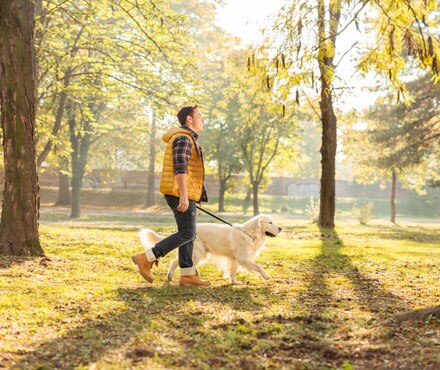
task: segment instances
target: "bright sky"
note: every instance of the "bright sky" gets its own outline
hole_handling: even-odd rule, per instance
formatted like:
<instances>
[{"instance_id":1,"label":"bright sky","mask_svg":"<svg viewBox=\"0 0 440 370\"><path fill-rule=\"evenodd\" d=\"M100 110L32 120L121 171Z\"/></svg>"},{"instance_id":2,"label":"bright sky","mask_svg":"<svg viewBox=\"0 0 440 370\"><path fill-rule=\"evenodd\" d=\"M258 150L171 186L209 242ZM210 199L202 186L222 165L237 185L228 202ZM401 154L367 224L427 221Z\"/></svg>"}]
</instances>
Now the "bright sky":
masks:
<instances>
[{"instance_id":1,"label":"bright sky","mask_svg":"<svg viewBox=\"0 0 440 370\"><path fill-rule=\"evenodd\" d=\"M279 10L285 1L286 0L228 0L223 8L218 8L217 24L230 33L241 38L245 44L249 44L262 38L259 29L266 25L270 22L268 18Z\"/></svg>"},{"instance_id":2,"label":"bright sky","mask_svg":"<svg viewBox=\"0 0 440 370\"><path fill-rule=\"evenodd\" d=\"M260 29L272 23L271 17L278 11L285 2L285 0L227 0L225 6L218 9L217 24L231 34L242 39L244 44L251 44L261 40L261 34ZM361 90L361 85L372 85L373 81L364 80L354 77L346 84L359 87L351 91L339 107L348 112L352 107L363 108L373 103L375 98L374 94L368 93L364 90ZM349 62L348 54L338 68L339 71L345 71L346 77L357 76ZM339 37L339 45L351 45L353 42L353 36L349 29ZM338 48L341 53L346 51Z\"/></svg>"}]
</instances>

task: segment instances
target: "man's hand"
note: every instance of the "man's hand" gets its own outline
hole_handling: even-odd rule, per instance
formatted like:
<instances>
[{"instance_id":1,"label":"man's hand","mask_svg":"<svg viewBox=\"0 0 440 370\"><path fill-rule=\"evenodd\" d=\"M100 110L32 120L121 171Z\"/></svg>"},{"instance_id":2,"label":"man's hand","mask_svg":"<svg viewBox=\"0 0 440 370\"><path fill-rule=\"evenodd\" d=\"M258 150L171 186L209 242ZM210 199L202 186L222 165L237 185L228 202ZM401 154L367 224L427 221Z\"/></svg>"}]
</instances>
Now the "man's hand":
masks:
<instances>
[{"instance_id":1,"label":"man's hand","mask_svg":"<svg viewBox=\"0 0 440 370\"><path fill-rule=\"evenodd\" d=\"M189 207L189 202L188 197L186 197L180 196L179 200L179 204L177 208L178 211L183 213L186 212Z\"/></svg>"},{"instance_id":2,"label":"man's hand","mask_svg":"<svg viewBox=\"0 0 440 370\"><path fill-rule=\"evenodd\" d=\"M179 204L177 208L178 212L186 212L189 207L189 201L187 193L187 174L177 174L176 177L177 182L180 194L179 200Z\"/></svg>"}]
</instances>

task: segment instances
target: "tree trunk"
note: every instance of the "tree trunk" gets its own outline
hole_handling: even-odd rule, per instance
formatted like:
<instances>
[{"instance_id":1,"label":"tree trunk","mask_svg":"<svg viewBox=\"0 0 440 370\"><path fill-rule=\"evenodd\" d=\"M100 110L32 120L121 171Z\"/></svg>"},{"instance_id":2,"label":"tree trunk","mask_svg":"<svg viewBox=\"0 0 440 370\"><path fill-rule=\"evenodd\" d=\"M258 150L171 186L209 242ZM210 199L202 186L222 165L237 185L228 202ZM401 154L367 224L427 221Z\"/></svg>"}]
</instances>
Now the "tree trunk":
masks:
<instances>
[{"instance_id":1,"label":"tree trunk","mask_svg":"<svg viewBox=\"0 0 440 370\"><path fill-rule=\"evenodd\" d=\"M335 204L335 163L337 139L336 125L337 121L333 107L331 86L335 67L333 66L334 51L336 47L336 37L340 18L341 0L336 0L330 3L329 10L330 16L327 24L326 17L325 0L318 0L318 7L319 52L318 58L320 71L321 91L320 109L321 113L322 129L321 163L322 167L321 174L320 201L319 226L334 228ZM327 28L329 34L327 37Z\"/></svg>"},{"instance_id":2,"label":"tree trunk","mask_svg":"<svg viewBox=\"0 0 440 370\"><path fill-rule=\"evenodd\" d=\"M321 95L320 105L322 117L322 132L321 161L322 167L321 171L320 192L320 202L319 225L323 227L334 227L335 204L335 166L336 144L336 117L333 110L331 92L327 95L323 92Z\"/></svg>"},{"instance_id":3,"label":"tree trunk","mask_svg":"<svg viewBox=\"0 0 440 370\"><path fill-rule=\"evenodd\" d=\"M80 196L82 185L82 178L79 174L75 174L77 175L72 176L72 193L71 212L70 217L73 218L79 218L81 213L80 208Z\"/></svg>"},{"instance_id":4,"label":"tree trunk","mask_svg":"<svg viewBox=\"0 0 440 370\"><path fill-rule=\"evenodd\" d=\"M258 193L258 184L255 180L252 184L253 198L253 208L254 216L255 216L259 214L259 210Z\"/></svg>"},{"instance_id":5,"label":"tree trunk","mask_svg":"<svg viewBox=\"0 0 440 370\"><path fill-rule=\"evenodd\" d=\"M72 192L71 213L70 218L76 218L80 217L80 195L83 183L88 156L88 152L90 144L90 139L87 133L82 139L80 145L80 149L79 153L72 153L72 157L76 156L75 160L72 160L72 183L71 181Z\"/></svg>"},{"instance_id":6,"label":"tree trunk","mask_svg":"<svg viewBox=\"0 0 440 370\"><path fill-rule=\"evenodd\" d=\"M396 188L397 176L395 171L393 171L392 174L392 178L391 195L390 199L391 213L390 221L393 223L395 223L396 217L396 206L395 202L396 194Z\"/></svg>"},{"instance_id":7,"label":"tree trunk","mask_svg":"<svg viewBox=\"0 0 440 370\"><path fill-rule=\"evenodd\" d=\"M36 100L35 77L36 68L34 48L34 2L25 0L0 1L0 99L1 113L0 117L3 134L3 139L5 182L0 230L0 255L35 256L43 256L44 252L40 244L38 227L39 205L40 198L37 172L34 136L35 130L35 104Z\"/></svg>"},{"instance_id":8,"label":"tree trunk","mask_svg":"<svg viewBox=\"0 0 440 370\"><path fill-rule=\"evenodd\" d=\"M76 123L74 104L72 101L69 101L66 108L68 118L69 132L70 140L72 148L71 154L72 172L72 179L71 184L72 190L71 207L71 211L70 218L80 218L80 192L82 184L82 177L79 171L79 140L75 133Z\"/></svg>"},{"instance_id":9,"label":"tree trunk","mask_svg":"<svg viewBox=\"0 0 440 370\"><path fill-rule=\"evenodd\" d=\"M252 185L250 185L247 190L246 194L245 201L250 203L252 195Z\"/></svg>"},{"instance_id":10,"label":"tree trunk","mask_svg":"<svg viewBox=\"0 0 440 370\"><path fill-rule=\"evenodd\" d=\"M246 213L251 203L252 193L252 186L249 186L247 189L246 195L244 200L243 201L243 212Z\"/></svg>"},{"instance_id":11,"label":"tree trunk","mask_svg":"<svg viewBox=\"0 0 440 370\"><path fill-rule=\"evenodd\" d=\"M152 120L152 124L150 136L149 147L149 159L148 182L146 207L149 207L155 205L155 171L156 141L156 116L153 110Z\"/></svg>"},{"instance_id":12,"label":"tree trunk","mask_svg":"<svg viewBox=\"0 0 440 370\"><path fill-rule=\"evenodd\" d=\"M72 168L72 182L71 180L72 194L71 211L70 218L76 218L80 217L80 194L83 183L83 179L88 159L88 153L91 142L90 126L86 123L83 123L83 128L86 133L76 135L77 125L73 103L69 102L67 111L69 119L68 122L69 126L70 140L72 148L71 158Z\"/></svg>"},{"instance_id":13,"label":"tree trunk","mask_svg":"<svg viewBox=\"0 0 440 370\"><path fill-rule=\"evenodd\" d=\"M34 4L35 4L34 9L34 19L39 19L41 23L39 24L44 24L46 17L46 9L43 8L42 0L36 0ZM34 48L40 48L43 37L42 27L38 27L34 31ZM38 63L35 63L35 68L36 72L34 77L35 79L35 89L36 93L39 91L40 75L39 67ZM36 99L35 103L37 110L38 103L38 99Z\"/></svg>"},{"instance_id":14,"label":"tree trunk","mask_svg":"<svg viewBox=\"0 0 440 370\"><path fill-rule=\"evenodd\" d=\"M220 181L219 192L218 211L219 212L223 212L225 211L224 204L224 199L226 188L226 181L225 179L221 179Z\"/></svg>"},{"instance_id":15,"label":"tree trunk","mask_svg":"<svg viewBox=\"0 0 440 370\"><path fill-rule=\"evenodd\" d=\"M58 175L59 183L58 194L58 198L55 204L56 205L70 205L71 203L70 191L69 186L69 176L59 171Z\"/></svg>"}]
</instances>

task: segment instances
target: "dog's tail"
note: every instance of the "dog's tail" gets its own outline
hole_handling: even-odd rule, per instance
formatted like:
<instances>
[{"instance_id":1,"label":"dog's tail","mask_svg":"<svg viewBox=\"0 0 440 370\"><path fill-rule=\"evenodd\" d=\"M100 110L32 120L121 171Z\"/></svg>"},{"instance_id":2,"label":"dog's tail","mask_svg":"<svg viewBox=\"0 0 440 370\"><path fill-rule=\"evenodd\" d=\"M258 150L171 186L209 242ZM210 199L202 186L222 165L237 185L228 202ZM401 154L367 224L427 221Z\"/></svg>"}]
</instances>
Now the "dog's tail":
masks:
<instances>
[{"instance_id":1,"label":"dog's tail","mask_svg":"<svg viewBox=\"0 0 440 370\"><path fill-rule=\"evenodd\" d=\"M165 238L165 236L163 236L159 235L152 230L150 229L141 229L138 234L141 242L145 247L147 249L154 247L155 244Z\"/></svg>"}]
</instances>

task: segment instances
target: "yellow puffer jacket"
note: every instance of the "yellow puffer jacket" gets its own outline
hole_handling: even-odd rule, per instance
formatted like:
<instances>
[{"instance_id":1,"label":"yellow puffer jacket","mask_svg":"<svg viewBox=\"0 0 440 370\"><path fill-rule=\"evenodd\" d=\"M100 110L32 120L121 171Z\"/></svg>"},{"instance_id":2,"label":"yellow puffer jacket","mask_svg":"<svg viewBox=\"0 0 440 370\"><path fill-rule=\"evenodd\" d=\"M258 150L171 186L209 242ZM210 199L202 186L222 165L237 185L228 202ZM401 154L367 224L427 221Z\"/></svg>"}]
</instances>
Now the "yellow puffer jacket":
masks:
<instances>
[{"instance_id":1,"label":"yellow puffer jacket","mask_svg":"<svg viewBox=\"0 0 440 370\"><path fill-rule=\"evenodd\" d=\"M188 194L188 199L196 201L200 201L202 194L204 175L203 161L199 153L195 142L190 131L182 128L173 128L163 135L163 141L167 143L163 163L160 188L161 194L172 195L178 197L180 196L174 171L173 154L173 143L176 138L183 135L189 137L192 143L192 150L188 165L188 180L187 184Z\"/></svg>"}]
</instances>

